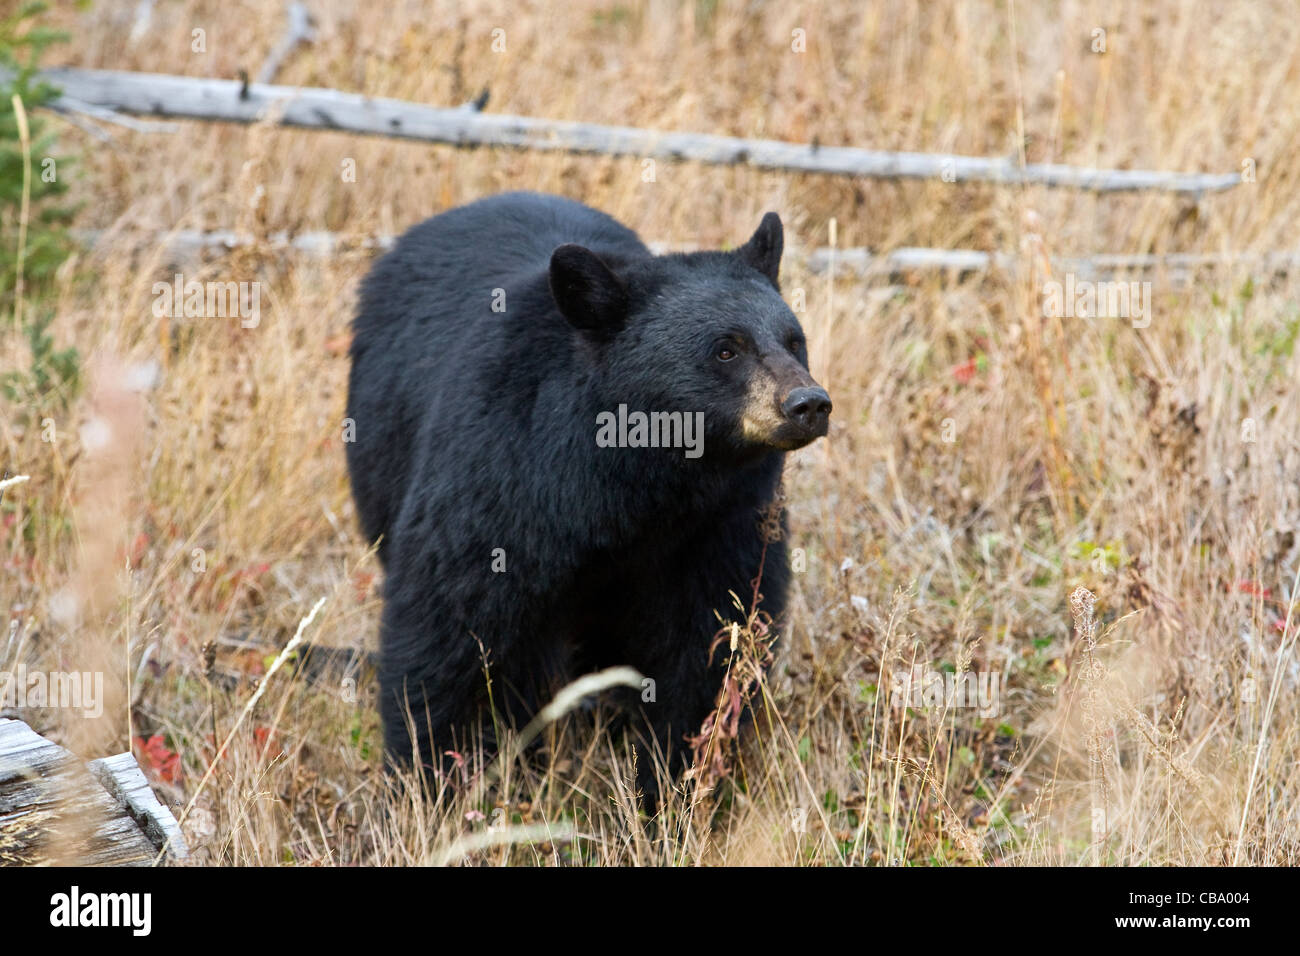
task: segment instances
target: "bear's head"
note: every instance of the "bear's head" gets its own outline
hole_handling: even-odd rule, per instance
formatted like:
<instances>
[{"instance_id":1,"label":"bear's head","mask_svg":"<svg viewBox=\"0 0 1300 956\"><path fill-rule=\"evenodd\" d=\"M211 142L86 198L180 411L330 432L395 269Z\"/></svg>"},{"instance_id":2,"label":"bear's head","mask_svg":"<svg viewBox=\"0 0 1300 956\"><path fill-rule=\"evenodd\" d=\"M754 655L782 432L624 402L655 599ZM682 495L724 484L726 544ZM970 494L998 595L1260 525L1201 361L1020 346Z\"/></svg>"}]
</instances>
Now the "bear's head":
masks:
<instances>
[{"instance_id":1,"label":"bear's head","mask_svg":"<svg viewBox=\"0 0 1300 956\"><path fill-rule=\"evenodd\" d=\"M575 331L603 407L611 413L621 405L631 411L703 413L705 456L718 453L748 457L756 453L798 449L827 433L831 399L809 374L806 338L798 321L779 293L778 274L783 245L782 223L775 213L766 214L750 240L732 252L703 252L616 260L575 244L555 248L549 266L549 287L557 307Z\"/></svg>"}]
</instances>

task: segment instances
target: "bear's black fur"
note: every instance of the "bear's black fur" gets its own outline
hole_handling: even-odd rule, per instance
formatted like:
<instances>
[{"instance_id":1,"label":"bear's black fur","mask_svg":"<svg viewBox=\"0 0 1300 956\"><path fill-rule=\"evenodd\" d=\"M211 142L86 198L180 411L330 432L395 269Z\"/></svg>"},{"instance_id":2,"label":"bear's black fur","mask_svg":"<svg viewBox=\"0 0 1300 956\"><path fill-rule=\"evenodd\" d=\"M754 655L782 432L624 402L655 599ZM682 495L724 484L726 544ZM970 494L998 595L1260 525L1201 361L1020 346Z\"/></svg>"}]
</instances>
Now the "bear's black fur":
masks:
<instances>
[{"instance_id":1,"label":"bear's black fur","mask_svg":"<svg viewBox=\"0 0 1300 956\"><path fill-rule=\"evenodd\" d=\"M348 410L356 431L346 453L362 529L378 545L386 576L380 655L381 708L390 760L436 765L483 716L486 652L494 704L515 721L531 717L563 679L616 664L630 664L656 683L653 703L630 691L626 701L681 770L685 735L698 734L721 685L726 646L710 660L710 646L722 620L743 619L730 594L748 596L762 563L763 610L777 618L784 609L789 571L783 541L766 544L760 525L779 488L784 454L826 433L829 399L809 376L803 331L778 292L781 221L770 212L747 244L735 251L652 256L634 233L607 216L566 198L511 192L448 211L412 228L364 279L354 331ZM631 411L703 413L703 454L691 458L682 447L598 447L598 414Z\"/></svg>"}]
</instances>

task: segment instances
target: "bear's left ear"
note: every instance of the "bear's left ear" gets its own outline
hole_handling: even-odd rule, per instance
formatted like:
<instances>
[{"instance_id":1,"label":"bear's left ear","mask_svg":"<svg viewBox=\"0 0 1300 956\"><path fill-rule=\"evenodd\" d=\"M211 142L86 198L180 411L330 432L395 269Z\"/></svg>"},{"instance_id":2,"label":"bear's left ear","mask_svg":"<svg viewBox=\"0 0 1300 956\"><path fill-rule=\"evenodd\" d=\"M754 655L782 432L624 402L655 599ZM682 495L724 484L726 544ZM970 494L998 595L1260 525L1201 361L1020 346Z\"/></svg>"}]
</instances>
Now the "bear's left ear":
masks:
<instances>
[{"instance_id":1,"label":"bear's left ear","mask_svg":"<svg viewBox=\"0 0 1300 956\"><path fill-rule=\"evenodd\" d=\"M549 285L552 296L559 310L574 327L598 337L609 337L624 325L628 307L627 292L622 282L596 253L580 245L564 244L553 250L549 268Z\"/></svg>"},{"instance_id":2,"label":"bear's left ear","mask_svg":"<svg viewBox=\"0 0 1300 956\"><path fill-rule=\"evenodd\" d=\"M745 262L767 277L774 287L779 291L778 277L780 261L783 250L783 227L779 216L774 212L769 212L764 215L757 230L744 246L740 247L738 253Z\"/></svg>"}]
</instances>

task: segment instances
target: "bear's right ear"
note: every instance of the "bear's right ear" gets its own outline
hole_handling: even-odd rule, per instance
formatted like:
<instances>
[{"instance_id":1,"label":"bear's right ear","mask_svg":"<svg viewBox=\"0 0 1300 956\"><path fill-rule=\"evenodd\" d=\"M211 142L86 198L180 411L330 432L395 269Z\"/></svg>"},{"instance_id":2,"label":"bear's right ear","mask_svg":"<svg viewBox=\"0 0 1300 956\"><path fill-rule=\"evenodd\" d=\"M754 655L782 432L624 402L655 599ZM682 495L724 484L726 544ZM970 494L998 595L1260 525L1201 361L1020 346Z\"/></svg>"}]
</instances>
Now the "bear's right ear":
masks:
<instances>
[{"instance_id":1,"label":"bear's right ear","mask_svg":"<svg viewBox=\"0 0 1300 956\"><path fill-rule=\"evenodd\" d=\"M624 285L594 252L578 244L564 244L555 249L550 260L549 285L552 296L559 310L575 328L597 335L610 335L622 327L626 318L628 299Z\"/></svg>"},{"instance_id":2,"label":"bear's right ear","mask_svg":"<svg viewBox=\"0 0 1300 956\"><path fill-rule=\"evenodd\" d=\"M746 244L737 250L742 259L766 277L779 292L779 268L783 250L783 228L779 216L773 212L769 212L764 215L758 228Z\"/></svg>"}]
</instances>

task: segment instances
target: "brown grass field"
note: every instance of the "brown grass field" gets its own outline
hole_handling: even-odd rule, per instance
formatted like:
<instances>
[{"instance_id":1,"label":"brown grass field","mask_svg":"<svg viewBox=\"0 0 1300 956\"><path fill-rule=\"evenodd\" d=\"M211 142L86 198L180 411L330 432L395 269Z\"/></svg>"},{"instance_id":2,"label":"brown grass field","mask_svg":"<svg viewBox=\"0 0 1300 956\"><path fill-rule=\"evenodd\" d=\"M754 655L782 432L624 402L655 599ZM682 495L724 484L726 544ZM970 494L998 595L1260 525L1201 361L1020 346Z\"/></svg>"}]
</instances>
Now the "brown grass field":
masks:
<instances>
[{"instance_id":1,"label":"brown grass field","mask_svg":"<svg viewBox=\"0 0 1300 956\"><path fill-rule=\"evenodd\" d=\"M139 754L159 794L177 809L197 864L751 865L1246 865L1300 863L1300 734L1295 604L1300 563L1300 300L1296 280L1230 264L1194 276L1151 273L1150 322L1044 316L1040 272L831 279L808 272L806 254L822 246L921 246L1055 254L1295 251L1300 210L1300 22L1289 2L1021 2L754 3L737 0L579 0L563 3L311 0L319 35L289 58L276 81L455 106L490 88L489 112L787 140L1123 168L1231 172L1253 164L1257 180L1202 199L922 181L862 181L660 161L649 183L638 160L423 145L330 132L192 122L149 134L109 125L110 145L53 116L81 229L101 234L66 262L51 292L56 342L80 350L84 385L68 406L2 407L0 466L30 477L0 503L0 603L10 621L0 665L105 671L108 705L98 721L47 708L20 714L37 729L92 757L160 736ZM761 717L715 775L681 783L654 827L637 818L631 744L600 729L605 716L566 716L546 727L540 749L487 770L468 754L469 786L387 791L373 693L268 668L319 598L325 601L303 636L315 645L375 648L381 571L356 526L341 445L349 323L368 252L315 257L269 248L269 233L326 230L357 238L398 232L444 209L507 188L557 192L607 211L651 241L719 248L744 241L768 209L785 220L784 294L804 296L813 373L835 399L830 437L792 455L785 475L792 545L807 557L792 594L793 620L755 703ZM254 74L285 28L278 0L160 1L144 38L131 41L133 2L59 6L47 19L71 34L46 63L214 77ZM200 280L261 282L261 321L155 318L152 286L179 271ZM911 669L996 677L1002 692L995 714L957 706L901 706L891 690ZM251 245L178 263L163 247L169 230L237 229ZM7 322L0 333L0 368L30 367L25 340ZM1069 597L1081 585L1097 598L1076 627ZM158 369L150 388L131 381L140 365ZM191 52L195 27L206 31L206 53Z\"/></svg>"}]
</instances>

